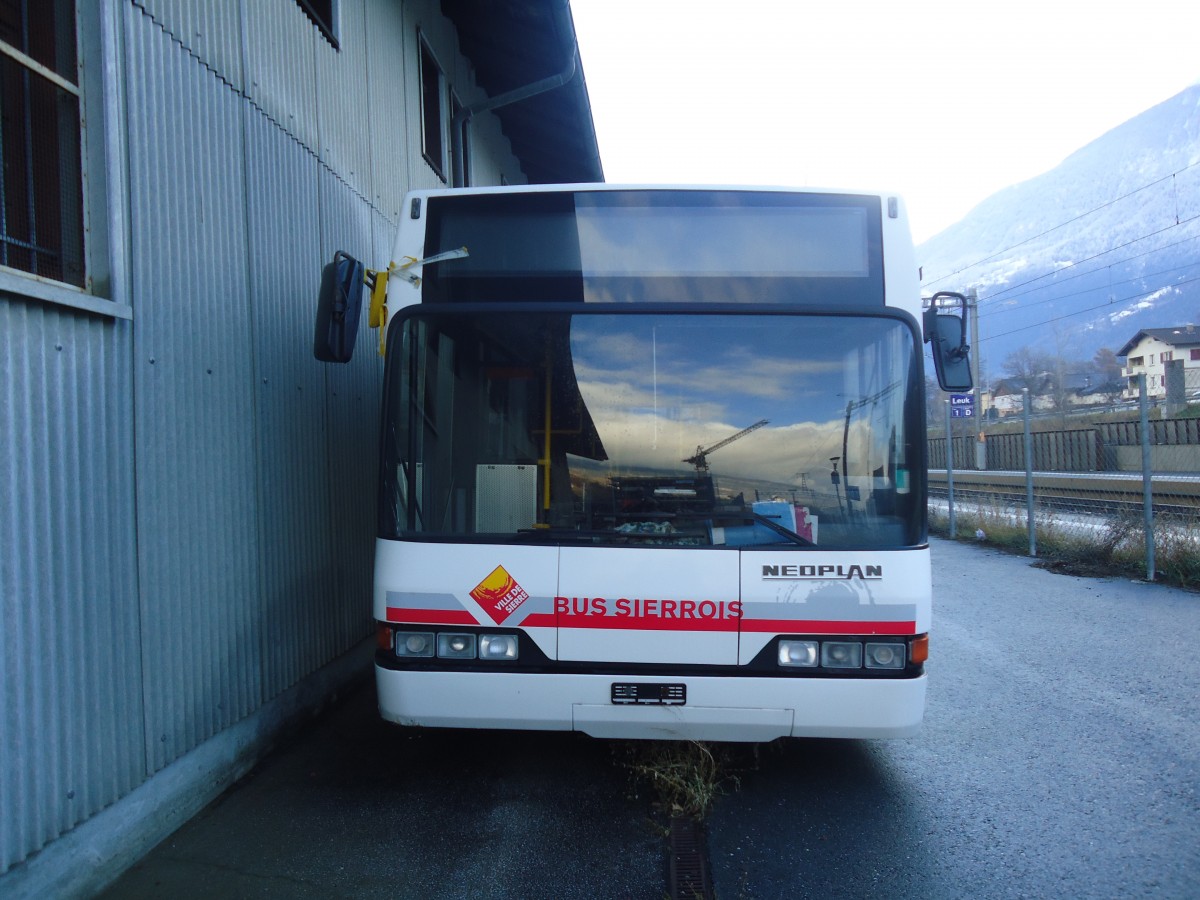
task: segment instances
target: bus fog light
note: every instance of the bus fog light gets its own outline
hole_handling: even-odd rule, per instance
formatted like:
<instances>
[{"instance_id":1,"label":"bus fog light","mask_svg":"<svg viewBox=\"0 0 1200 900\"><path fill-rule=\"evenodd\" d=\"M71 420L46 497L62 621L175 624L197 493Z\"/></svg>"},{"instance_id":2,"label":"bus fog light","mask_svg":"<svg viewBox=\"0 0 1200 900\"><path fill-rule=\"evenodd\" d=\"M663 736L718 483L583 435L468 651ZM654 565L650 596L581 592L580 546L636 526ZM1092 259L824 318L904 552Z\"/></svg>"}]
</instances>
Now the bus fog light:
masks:
<instances>
[{"instance_id":1,"label":"bus fog light","mask_svg":"<svg viewBox=\"0 0 1200 900\"><path fill-rule=\"evenodd\" d=\"M863 647L861 643L855 642L822 642L821 647L821 666L828 668L860 668L862 664Z\"/></svg>"},{"instance_id":2,"label":"bus fog light","mask_svg":"<svg viewBox=\"0 0 1200 900\"><path fill-rule=\"evenodd\" d=\"M867 643L865 647L865 662L867 668L886 669L900 669L904 667L905 649L903 644L892 642L887 643Z\"/></svg>"},{"instance_id":3,"label":"bus fog light","mask_svg":"<svg viewBox=\"0 0 1200 900\"><path fill-rule=\"evenodd\" d=\"M479 643L479 659L497 661L516 660L518 656L518 639L516 635L491 635L485 634L480 636Z\"/></svg>"},{"instance_id":4,"label":"bus fog light","mask_svg":"<svg viewBox=\"0 0 1200 900\"><path fill-rule=\"evenodd\" d=\"M782 666L803 667L815 667L818 662L818 642L814 641L788 640L780 640L778 647L778 664Z\"/></svg>"},{"instance_id":5,"label":"bus fog light","mask_svg":"<svg viewBox=\"0 0 1200 900\"><path fill-rule=\"evenodd\" d=\"M434 642L432 633L418 633L397 631L394 636L394 648L396 656L403 657L432 657L434 653Z\"/></svg>"},{"instance_id":6,"label":"bus fog light","mask_svg":"<svg viewBox=\"0 0 1200 900\"><path fill-rule=\"evenodd\" d=\"M437 655L442 658L465 659L474 659L476 654L476 639L474 634L442 633L437 636Z\"/></svg>"}]
</instances>

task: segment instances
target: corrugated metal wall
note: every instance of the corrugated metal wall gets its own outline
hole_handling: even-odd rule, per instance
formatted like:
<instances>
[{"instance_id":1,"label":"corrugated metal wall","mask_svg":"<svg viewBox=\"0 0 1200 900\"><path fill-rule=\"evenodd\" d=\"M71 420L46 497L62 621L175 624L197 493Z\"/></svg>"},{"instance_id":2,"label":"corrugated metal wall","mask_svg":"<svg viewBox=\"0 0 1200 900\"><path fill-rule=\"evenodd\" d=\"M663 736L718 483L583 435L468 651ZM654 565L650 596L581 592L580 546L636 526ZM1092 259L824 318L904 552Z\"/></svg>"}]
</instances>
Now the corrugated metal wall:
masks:
<instances>
[{"instance_id":1,"label":"corrugated metal wall","mask_svg":"<svg viewBox=\"0 0 1200 900\"><path fill-rule=\"evenodd\" d=\"M137 495L143 655L146 673L147 759L152 772L256 709L262 698L258 658L263 624L256 608L258 563L253 338L250 301L242 106L237 95L208 69L181 52L160 28L147 24L141 11L128 7L126 41L132 252Z\"/></svg>"},{"instance_id":2,"label":"corrugated metal wall","mask_svg":"<svg viewBox=\"0 0 1200 900\"><path fill-rule=\"evenodd\" d=\"M408 164L414 153L419 161L419 150L412 140L419 140L419 107L409 107L407 85L417 79L404 77L405 72L416 71L416 61L409 55L405 36L413 29L405 5L398 4L373 4L369 7L367 21L367 51L368 61L366 103L369 114L370 141L373 148L371 182L373 208L391 221L399 223L403 196L410 186ZM389 244L379 263L388 262Z\"/></svg>"},{"instance_id":3,"label":"corrugated metal wall","mask_svg":"<svg viewBox=\"0 0 1200 900\"><path fill-rule=\"evenodd\" d=\"M327 431L324 367L285 344L311 342L312 312L300 301L318 281L323 254L317 227L321 207L316 189L320 165L311 154L253 108L242 111L245 122L249 259L249 290L253 305L255 418L259 436L256 447L260 503L271 515L258 517L258 545L271 551L260 555L259 607L255 610L263 622L264 693L271 697L332 657L347 639L332 630L329 598L334 596L334 551L329 540L330 496L326 487Z\"/></svg>"},{"instance_id":4,"label":"corrugated metal wall","mask_svg":"<svg viewBox=\"0 0 1200 900\"><path fill-rule=\"evenodd\" d=\"M0 719L5 729L0 745L0 871L131 790L144 778L133 486L133 424L128 322L102 319L43 304L6 298L0 301L0 432L4 470L0 475L0 526L5 548L0 561L0 591L4 612L0 649Z\"/></svg>"},{"instance_id":5,"label":"corrugated metal wall","mask_svg":"<svg viewBox=\"0 0 1200 900\"><path fill-rule=\"evenodd\" d=\"M376 266L387 263L405 190L440 184L421 158L415 48L418 19L439 38L439 54L457 54L452 32L432 1L341 0L338 52L291 0L116 0L101 7L114 17L124 51L106 67L113 82L84 89L124 92L129 195L108 199L128 208L131 295L111 298L134 308L133 321L110 319L36 301L0 295L0 527L7 538L0 573L3 604L0 786L0 874L349 649L369 633L381 361L365 322L353 364L321 365L311 357L314 299L322 264L341 248ZM491 140L473 148L482 171L520 172L497 127ZM468 102L479 97L473 85L455 86ZM470 69L455 59L456 78Z\"/></svg>"}]
</instances>

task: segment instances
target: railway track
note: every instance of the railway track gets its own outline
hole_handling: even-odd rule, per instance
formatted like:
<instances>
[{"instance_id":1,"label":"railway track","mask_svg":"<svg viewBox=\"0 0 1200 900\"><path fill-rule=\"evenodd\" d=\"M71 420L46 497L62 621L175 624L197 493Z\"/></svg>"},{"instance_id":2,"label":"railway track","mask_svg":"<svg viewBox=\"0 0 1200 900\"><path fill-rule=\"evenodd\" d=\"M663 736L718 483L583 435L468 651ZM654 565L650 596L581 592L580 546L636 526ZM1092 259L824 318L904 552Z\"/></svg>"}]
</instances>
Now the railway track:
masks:
<instances>
[{"instance_id":1,"label":"railway track","mask_svg":"<svg viewBox=\"0 0 1200 900\"><path fill-rule=\"evenodd\" d=\"M1035 503L1052 508L1087 513L1141 512L1144 497L1143 478L1140 473L1089 473L1035 472L1033 476ZM1024 507L1026 499L1026 473L1018 471L987 471L955 470L953 474L955 497L980 502L992 502ZM1161 473L1152 476L1152 506L1156 514L1193 518L1200 517L1200 474ZM945 470L929 470L930 496L946 497L948 484Z\"/></svg>"}]
</instances>

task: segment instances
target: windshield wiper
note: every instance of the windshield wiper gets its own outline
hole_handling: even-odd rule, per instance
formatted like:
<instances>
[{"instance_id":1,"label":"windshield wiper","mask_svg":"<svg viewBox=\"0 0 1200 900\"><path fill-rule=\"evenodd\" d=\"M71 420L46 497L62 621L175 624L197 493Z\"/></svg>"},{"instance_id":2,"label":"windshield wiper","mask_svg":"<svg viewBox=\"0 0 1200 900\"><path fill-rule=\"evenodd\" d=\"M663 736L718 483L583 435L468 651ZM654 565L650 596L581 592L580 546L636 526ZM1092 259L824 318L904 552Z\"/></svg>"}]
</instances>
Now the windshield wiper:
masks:
<instances>
[{"instance_id":1,"label":"windshield wiper","mask_svg":"<svg viewBox=\"0 0 1200 900\"><path fill-rule=\"evenodd\" d=\"M758 513L751 511L750 514L753 520L764 525L781 536L787 539L788 542L805 546L816 546L815 542L812 541L771 519Z\"/></svg>"},{"instance_id":2,"label":"windshield wiper","mask_svg":"<svg viewBox=\"0 0 1200 900\"><path fill-rule=\"evenodd\" d=\"M422 279L414 270L422 270L424 266L455 259L465 258L469 256L466 246L446 251L421 259L417 259L410 256L405 257L406 262L398 266L394 265L388 269L389 274L407 281L415 286L419 286Z\"/></svg>"}]
</instances>

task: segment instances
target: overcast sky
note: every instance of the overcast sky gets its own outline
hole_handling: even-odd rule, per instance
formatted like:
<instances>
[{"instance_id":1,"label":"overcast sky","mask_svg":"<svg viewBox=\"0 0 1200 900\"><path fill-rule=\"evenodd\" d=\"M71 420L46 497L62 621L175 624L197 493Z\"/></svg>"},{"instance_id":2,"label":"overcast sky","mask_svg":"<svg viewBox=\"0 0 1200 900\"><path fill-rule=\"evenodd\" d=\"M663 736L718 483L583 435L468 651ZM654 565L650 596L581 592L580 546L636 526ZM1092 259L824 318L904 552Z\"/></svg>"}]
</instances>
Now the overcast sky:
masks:
<instances>
[{"instance_id":1,"label":"overcast sky","mask_svg":"<svg viewBox=\"0 0 1200 900\"><path fill-rule=\"evenodd\" d=\"M819 0L570 0L606 178L609 183L701 183L803 185L889 190L905 196L917 243L950 226L994 191L1042 173L1091 140L1200 80L1200 9L1193 0L1091 0Z\"/></svg>"}]
</instances>

